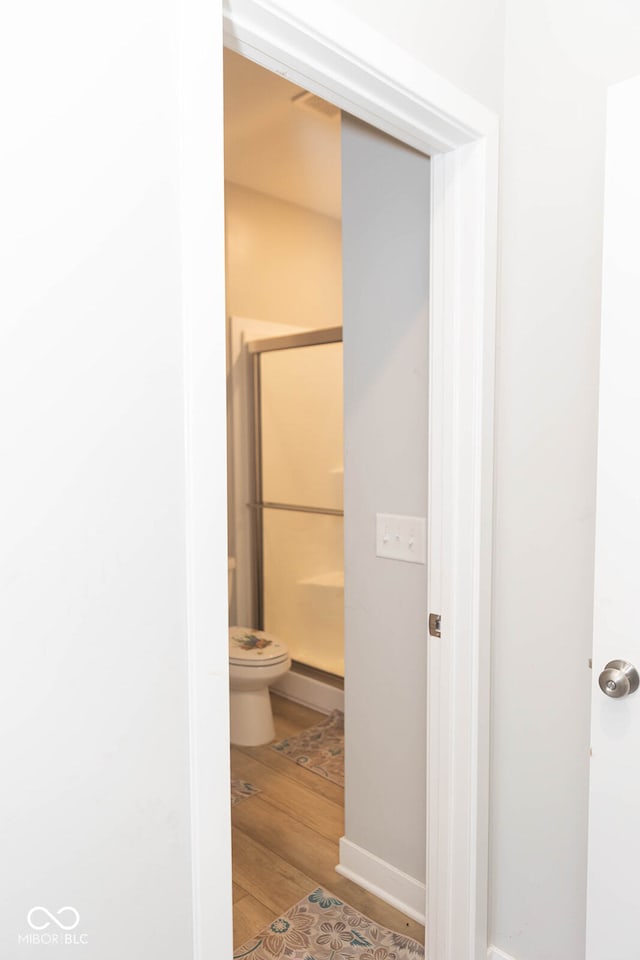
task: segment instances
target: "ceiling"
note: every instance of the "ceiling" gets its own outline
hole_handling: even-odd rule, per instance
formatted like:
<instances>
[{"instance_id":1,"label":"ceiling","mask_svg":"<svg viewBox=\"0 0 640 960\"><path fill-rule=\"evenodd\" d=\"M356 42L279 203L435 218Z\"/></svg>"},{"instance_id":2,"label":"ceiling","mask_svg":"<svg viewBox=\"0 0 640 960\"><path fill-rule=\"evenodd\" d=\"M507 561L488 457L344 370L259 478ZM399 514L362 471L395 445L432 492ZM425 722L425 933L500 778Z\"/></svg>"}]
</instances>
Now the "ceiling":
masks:
<instances>
[{"instance_id":1,"label":"ceiling","mask_svg":"<svg viewBox=\"0 0 640 960\"><path fill-rule=\"evenodd\" d=\"M225 48L224 57L225 174L226 179L238 184L336 218L341 217L340 164L340 132L339 111L331 118L321 111L330 106L316 97L316 110L310 104L303 106L292 103L292 98L304 93L303 89Z\"/></svg>"}]
</instances>

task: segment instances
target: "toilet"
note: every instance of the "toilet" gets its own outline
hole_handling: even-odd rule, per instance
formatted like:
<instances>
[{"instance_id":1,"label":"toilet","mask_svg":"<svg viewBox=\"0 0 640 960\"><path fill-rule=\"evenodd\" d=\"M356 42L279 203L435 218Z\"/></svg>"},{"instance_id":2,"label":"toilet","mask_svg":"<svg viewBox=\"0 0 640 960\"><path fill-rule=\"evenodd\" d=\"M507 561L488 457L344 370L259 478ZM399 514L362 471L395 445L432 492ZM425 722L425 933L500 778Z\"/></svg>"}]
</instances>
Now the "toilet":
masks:
<instances>
[{"instance_id":1,"label":"toilet","mask_svg":"<svg viewBox=\"0 0 640 960\"><path fill-rule=\"evenodd\" d=\"M234 626L229 628L230 725L230 743L240 746L258 746L269 742L275 738L275 732L268 686L287 673L291 666L291 662L287 646L275 636L249 627ZM233 575L236 565L235 558L228 557L228 584L230 605L233 591Z\"/></svg>"},{"instance_id":2,"label":"toilet","mask_svg":"<svg viewBox=\"0 0 640 960\"><path fill-rule=\"evenodd\" d=\"M230 724L230 743L241 746L258 746L269 742L275 738L275 732L268 686L289 672L291 662L287 646L274 635L247 627L234 626L229 629Z\"/></svg>"}]
</instances>

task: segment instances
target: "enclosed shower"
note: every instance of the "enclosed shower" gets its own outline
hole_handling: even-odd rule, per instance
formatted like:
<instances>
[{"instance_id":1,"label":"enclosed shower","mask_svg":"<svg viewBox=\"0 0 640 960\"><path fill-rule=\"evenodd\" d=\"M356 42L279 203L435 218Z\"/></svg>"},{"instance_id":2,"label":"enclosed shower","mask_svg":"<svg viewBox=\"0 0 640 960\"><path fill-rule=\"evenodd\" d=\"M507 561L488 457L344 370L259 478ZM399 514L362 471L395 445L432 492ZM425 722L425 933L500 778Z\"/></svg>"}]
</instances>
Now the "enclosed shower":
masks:
<instances>
[{"instance_id":1,"label":"enclosed shower","mask_svg":"<svg viewBox=\"0 0 640 960\"><path fill-rule=\"evenodd\" d=\"M344 676L343 462L343 387L342 328L329 328L252 341L247 344L252 366L254 473L252 510L256 566L256 601L259 626L283 639L288 646L293 662L340 677Z\"/></svg>"}]
</instances>

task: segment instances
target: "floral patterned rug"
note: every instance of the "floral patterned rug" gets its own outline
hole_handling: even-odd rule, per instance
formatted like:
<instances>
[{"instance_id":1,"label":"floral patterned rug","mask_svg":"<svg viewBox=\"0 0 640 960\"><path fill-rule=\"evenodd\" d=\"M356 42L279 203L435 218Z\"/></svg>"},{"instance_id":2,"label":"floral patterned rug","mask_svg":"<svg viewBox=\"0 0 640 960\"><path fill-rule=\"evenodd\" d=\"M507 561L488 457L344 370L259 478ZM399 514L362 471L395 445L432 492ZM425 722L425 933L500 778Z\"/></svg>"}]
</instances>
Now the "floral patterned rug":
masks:
<instances>
[{"instance_id":1,"label":"floral patterned rug","mask_svg":"<svg viewBox=\"0 0 640 960\"><path fill-rule=\"evenodd\" d=\"M336 709L324 720L294 736L272 745L272 748L288 758L339 785L344 787L344 714Z\"/></svg>"},{"instance_id":2,"label":"floral patterned rug","mask_svg":"<svg viewBox=\"0 0 640 960\"><path fill-rule=\"evenodd\" d=\"M231 801L232 807L244 799L255 795L260 792L259 788L248 782L240 779L231 779Z\"/></svg>"},{"instance_id":3,"label":"floral patterned rug","mask_svg":"<svg viewBox=\"0 0 640 960\"><path fill-rule=\"evenodd\" d=\"M234 960L315 960L424 960L424 947L416 941L404 935L396 933L376 923L321 888L317 888L314 892L294 905L253 938L234 952Z\"/></svg>"}]
</instances>

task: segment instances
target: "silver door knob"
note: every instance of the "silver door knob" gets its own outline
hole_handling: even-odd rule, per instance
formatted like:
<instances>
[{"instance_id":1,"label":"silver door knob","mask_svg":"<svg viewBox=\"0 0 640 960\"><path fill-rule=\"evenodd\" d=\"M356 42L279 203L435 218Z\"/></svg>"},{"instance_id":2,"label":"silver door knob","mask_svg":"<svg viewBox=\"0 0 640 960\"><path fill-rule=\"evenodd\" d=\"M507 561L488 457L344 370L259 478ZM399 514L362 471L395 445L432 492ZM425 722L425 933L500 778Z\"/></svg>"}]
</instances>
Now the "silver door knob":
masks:
<instances>
[{"instance_id":1,"label":"silver door knob","mask_svg":"<svg viewBox=\"0 0 640 960\"><path fill-rule=\"evenodd\" d=\"M640 681L639 674L633 665L621 660L611 660L599 675L599 686L603 693L612 698L622 698L635 692L638 688Z\"/></svg>"}]
</instances>

